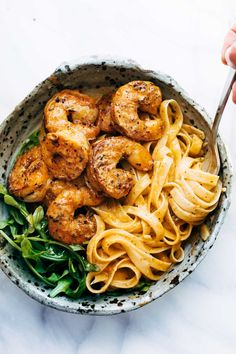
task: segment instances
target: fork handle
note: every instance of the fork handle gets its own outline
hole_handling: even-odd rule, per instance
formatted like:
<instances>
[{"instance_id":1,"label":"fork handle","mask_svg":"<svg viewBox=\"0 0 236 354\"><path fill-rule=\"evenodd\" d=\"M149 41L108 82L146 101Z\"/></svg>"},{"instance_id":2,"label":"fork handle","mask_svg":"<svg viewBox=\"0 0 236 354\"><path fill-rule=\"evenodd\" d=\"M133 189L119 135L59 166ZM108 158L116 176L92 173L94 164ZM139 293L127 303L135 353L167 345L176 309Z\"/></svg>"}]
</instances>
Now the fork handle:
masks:
<instances>
[{"instance_id":1,"label":"fork handle","mask_svg":"<svg viewBox=\"0 0 236 354\"><path fill-rule=\"evenodd\" d=\"M212 131L213 141L216 141L216 139L218 131L219 124L221 120L222 115L232 89L233 84L236 80L236 70L232 68L229 68L229 72L226 81L220 100L215 116L213 122L212 127Z\"/></svg>"}]
</instances>

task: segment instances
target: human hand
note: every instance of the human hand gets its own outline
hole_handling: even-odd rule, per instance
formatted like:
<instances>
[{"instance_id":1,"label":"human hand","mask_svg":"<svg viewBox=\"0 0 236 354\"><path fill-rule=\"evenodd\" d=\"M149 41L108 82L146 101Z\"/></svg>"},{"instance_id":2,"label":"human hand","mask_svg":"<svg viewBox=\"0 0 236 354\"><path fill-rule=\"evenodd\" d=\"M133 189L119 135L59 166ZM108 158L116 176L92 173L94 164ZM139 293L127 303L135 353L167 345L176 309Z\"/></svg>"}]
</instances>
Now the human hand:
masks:
<instances>
[{"instance_id":1,"label":"human hand","mask_svg":"<svg viewBox=\"0 0 236 354\"><path fill-rule=\"evenodd\" d=\"M225 38L222 50L222 61L223 63L232 67L236 69L236 22L235 22L228 33L227 34ZM232 89L232 98L234 103L236 103L236 82L235 82Z\"/></svg>"}]
</instances>

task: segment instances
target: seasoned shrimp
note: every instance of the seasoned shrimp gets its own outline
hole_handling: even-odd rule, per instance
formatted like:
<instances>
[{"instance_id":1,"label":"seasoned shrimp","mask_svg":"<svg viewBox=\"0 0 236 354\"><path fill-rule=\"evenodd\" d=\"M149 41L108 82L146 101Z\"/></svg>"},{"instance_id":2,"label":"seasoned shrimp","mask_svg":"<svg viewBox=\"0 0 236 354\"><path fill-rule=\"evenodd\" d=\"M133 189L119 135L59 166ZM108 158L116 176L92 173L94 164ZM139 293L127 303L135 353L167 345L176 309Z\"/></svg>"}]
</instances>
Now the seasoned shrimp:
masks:
<instances>
[{"instance_id":1,"label":"seasoned shrimp","mask_svg":"<svg viewBox=\"0 0 236 354\"><path fill-rule=\"evenodd\" d=\"M90 193L89 189L85 187L81 189L73 189L65 190L59 194L53 202L49 206L47 211L48 227L50 235L55 239L66 244L80 244L89 239L96 233L96 221L91 211L87 210L85 215L81 213L75 216L79 210L77 209L87 206L93 206L97 205Z\"/></svg>"},{"instance_id":2,"label":"seasoned shrimp","mask_svg":"<svg viewBox=\"0 0 236 354\"><path fill-rule=\"evenodd\" d=\"M41 201L44 197L46 193L47 188L49 181L49 176L47 167L45 163L42 158L41 146L36 146L28 151L18 158L9 176L8 181L8 186L10 193L19 198L27 202L37 202Z\"/></svg>"},{"instance_id":3,"label":"seasoned shrimp","mask_svg":"<svg viewBox=\"0 0 236 354\"><path fill-rule=\"evenodd\" d=\"M41 138L42 154L44 160L48 167L49 171L54 178L69 180L69 181L77 178L83 171L88 161L89 151L89 144L84 134L79 132L74 129L68 129L52 133L49 133Z\"/></svg>"},{"instance_id":4,"label":"seasoned shrimp","mask_svg":"<svg viewBox=\"0 0 236 354\"><path fill-rule=\"evenodd\" d=\"M49 185L45 196L43 200L43 202L44 206L48 207L52 202L52 201L56 199L57 196L65 190L68 190L72 188L72 183L67 181L59 180L52 180Z\"/></svg>"},{"instance_id":5,"label":"seasoned shrimp","mask_svg":"<svg viewBox=\"0 0 236 354\"><path fill-rule=\"evenodd\" d=\"M162 135L164 130L164 123L157 115L157 111L162 101L162 97L160 89L152 83L147 81L133 81L119 88L114 95L112 102L112 116L116 129L127 136L137 141L150 141L159 139ZM139 111L149 113L149 119L143 119L142 115L139 115Z\"/></svg>"},{"instance_id":6,"label":"seasoned shrimp","mask_svg":"<svg viewBox=\"0 0 236 354\"><path fill-rule=\"evenodd\" d=\"M77 90L70 90L66 89L54 95L47 103L44 110L44 117L45 127L48 132L56 132L69 127L73 127L80 131L84 133L89 140L95 138L99 133L100 129L97 124L98 110L96 106L96 101L92 97L85 95L81 93Z\"/></svg>"},{"instance_id":7,"label":"seasoned shrimp","mask_svg":"<svg viewBox=\"0 0 236 354\"><path fill-rule=\"evenodd\" d=\"M112 98L114 94L112 93L110 93L103 96L102 97L99 101L98 104L98 112L99 110L98 118L98 126L99 124L101 130L108 133L112 133L115 132L112 119Z\"/></svg>"},{"instance_id":8,"label":"seasoned shrimp","mask_svg":"<svg viewBox=\"0 0 236 354\"><path fill-rule=\"evenodd\" d=\"M103 191L107 195L116 199L119 199L127 195L134 183L132 173L116 166L120 160L125 159L134 167L139 170L148 171L153 167L153 161L151 156L147 149L140 144L129 139L128 138L119 136L120 137L108 137L97 142L93 146L93 150L90 156L87 171L87 177L90 183L95 189Z\"/></svg>"},{"instance_id":9,"label":"seasoned shrimp","mask_svg":"<svg viewBox=\"0 0 236 354\"><path fill-rule=\"evenodd\" d=\"M87 193L87 200L89 200L91 205L96 206L94 205L99 205L103 200L103 198L96 193L97 192L90 187L87 187L85 181L84 176L80 176L80 177L72 181L72 182L60 180L52 180L49 185L44 199L43 202L46 207L48 207L52 201L54 201L59 194L66 190L72 190L74 191L79 190L83 190L84 193Z\"/></svg>"}]
</instances>

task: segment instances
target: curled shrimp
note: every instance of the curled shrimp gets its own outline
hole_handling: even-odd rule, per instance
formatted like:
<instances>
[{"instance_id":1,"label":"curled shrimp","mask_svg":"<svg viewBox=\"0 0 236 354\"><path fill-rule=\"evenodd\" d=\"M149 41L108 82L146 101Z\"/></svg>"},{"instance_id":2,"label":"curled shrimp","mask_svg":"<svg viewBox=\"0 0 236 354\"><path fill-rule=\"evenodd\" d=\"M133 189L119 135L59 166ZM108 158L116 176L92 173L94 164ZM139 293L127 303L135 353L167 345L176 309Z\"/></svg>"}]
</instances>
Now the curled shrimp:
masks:
<instances>
[{"instance_id":1,"label":"curled shrimp","mask_svg":"<svg viewBox=\"0 0 236 354\"><path fill-rule=\"evenodd\" d=\"M122 159L126 159L135 168L142 171L148 171L152 169L153 163L152 157L145 147L140 144L129 139L128 138L119 136L120 137L108 137L96 142L93 146L93 149L90 156L88 166L86 171L88 180L93 187L97 190L103 191L107 195L116 199L119 199L127 195L134 183L133 176L131 172L118 167L117 166Z\"/></svg>"},{"instance_id":2,"label":"curled shrimp","mask_svg":"<svg viewBox=\"0 0 236 354\"><path fill-rule=\"evenodd\" d=\"M55 239L66 244L80 244L89 239L96 233L96 221L91 211L87 209L86 214L80 213L79 209L85 206L93 206L97 205L97 201L95 201L88 188L84 187L79 189L74 188L62 191L49 206L47 211L48 227L50 235Z\"/></svg>"},{"instance_id":3,"label":"curled shrimp","mask_svg":"<svg viewBox=\"0 0 236 354\"><path fill-rule=\"evenodd\" d=\"M49 181L49 176L47 167L45 163L42 158L41 146L37 146L25 152L22 156L20 156L17 160L9 176L8 181L8 186L10 193L19 198L27 202L37 202L42 201L46 193L47 188Z\"/></svg>"},{"instance_id":4,"label":"curled shrimp","mask_svg":"<svg viewBox=\"0 0 236 354\"><path fill-rule=\"evenodd\" d=\"M98 124L100 127L101 131L103 131L107 133L111 133L115 132L112 119L112 99L114 94L113 93L109 93L101 97L98 103L98 112L99 110L98 117Z\"/></svg>"},{"instance_id":5,"label":"curled shrimp","mask_svg":"<svg viewBox=\"0 0 236 354\"><path fill-rule=\"evenodd\" d=\"M90 187L87 187L85 181L84 176L80 176L80 177L72 181L72 182L60 180L51 180L50 184L48 186L46 194L43 201L43 203L47 208L56 198L56 197L60 195L63 191L67 190L71 190L75 191L78 190L82 190L87 193L87 200L89 200L91 205L96 206L94 205L99 205L103 200L103 198L96 193L96 191Z\"/></svg>"},{"instance_id":6,"label":"curled shrimp","mask_svg":"<svg viewBox=\"0 0 236 354\"><path fill-rule=\"evenodd\" d=\"M84 134L76 130L72 129L67 129L65 130L59 131L45 135L41 139L42 152L43 158L47 166L52 177L59 179L69 180L73 180L80 176L84 169L88 161L89 151L89 144Z\"/></svg>"},{"instance_id":7,"label":"curled shrimp","mask_svg":"<svg viewBox=\"0 0 236 354\"><path fill-rule=\"evenodd\" d=\"M81 93L77 90L72 90L66 89L54 95L47 103L44 110L44 117L45 127L48 132L56 132L69 127L75 128L84 133L86 137L90 140L95 138L99 134L100 128L96 123L98 115L98 110L96 106L96 101L92 97L85 95Z\"/></svg>"},{"instance_id":8,"label":"curled shrimp","mask_svg":"<svg viewBox=\"0 0 236 354\"><path fill-rule=\"evenodd\" d=\"M162 95L159 87L155 86L153 83L146 81L134 81L120 87L116 92L113 98L112 103L113 115L112 115L116 130L137 141L150 141L159 139L162 135L164 131L164 122L157 116L157 112L162 100ZM149 120L147 117L143 118L138 112L145 112L149 114Z\"/></svg>"}]
</instances>

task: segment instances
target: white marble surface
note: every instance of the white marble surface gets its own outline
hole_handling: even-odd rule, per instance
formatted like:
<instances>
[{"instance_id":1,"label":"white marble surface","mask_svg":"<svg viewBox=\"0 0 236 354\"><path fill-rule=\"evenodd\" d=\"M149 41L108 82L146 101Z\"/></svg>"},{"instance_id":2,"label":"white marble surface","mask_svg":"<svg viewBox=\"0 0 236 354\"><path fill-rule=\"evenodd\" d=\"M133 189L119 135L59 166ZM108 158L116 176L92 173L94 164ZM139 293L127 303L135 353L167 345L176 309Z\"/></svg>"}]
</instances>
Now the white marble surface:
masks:
<instances>
[{"instance_id":1,"label":"white marble surface","mask_svg":"<svg viewBox=\"0 0 236 354\"><path fill-rule=\"evenodd\" d=\"M161 70L173 76L195 100L202 104L213 116L227 71L220 61L220 50L225 32L236 15L235 0L207 0L203 1L175 0L156 1L152 0L88 1L76 0L72 1L26 0L16 1L0 0L0 115L1 121L29 91L63 61L74 59L81 55L100 54L118 55L132 58L146 67ZM44 307L29 298L9 281L4 274L0 273L0 353L11 354L65 353L128 354L132 353L165 354L236 354L236 258L234 252L236 245L236 226L235 219L236 203L233 197L232 206L216 243L212 250L196 271L181 284L159 300L135 312L111 317L92 317L66 314ZM224 120L220 129L224 140L228 145L234 162L236 162L235 144L236 128L236 107L230 102L224 116Z\"/></svg>"}]
</instances>

